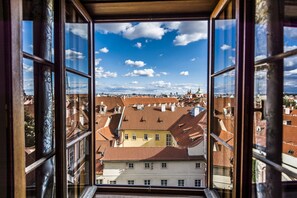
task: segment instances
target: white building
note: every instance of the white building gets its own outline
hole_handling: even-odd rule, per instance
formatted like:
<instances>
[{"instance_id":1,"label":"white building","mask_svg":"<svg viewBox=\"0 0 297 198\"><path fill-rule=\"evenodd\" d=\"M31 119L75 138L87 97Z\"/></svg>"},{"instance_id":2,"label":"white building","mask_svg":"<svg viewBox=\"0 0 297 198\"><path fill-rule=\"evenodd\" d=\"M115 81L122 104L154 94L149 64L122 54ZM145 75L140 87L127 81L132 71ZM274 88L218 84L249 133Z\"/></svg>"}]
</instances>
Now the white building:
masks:
<instances>
[{"instance_id":1,"label":"white building","mask_svg":"<svg viewBox=\"0 0 297 198\"><path fill-rule=\"evenodd\" d=\"M205 159L203 155L191 155L187 149L182 149L174 147L129 147L115 148L111 147L106 149L101 158L99 163L104 164L103 173L102 175L97 175L96 180L97 184L110 184L133 185L164 186L174 186L197 187L205 186Z\"/></svg>"}]
</instances>

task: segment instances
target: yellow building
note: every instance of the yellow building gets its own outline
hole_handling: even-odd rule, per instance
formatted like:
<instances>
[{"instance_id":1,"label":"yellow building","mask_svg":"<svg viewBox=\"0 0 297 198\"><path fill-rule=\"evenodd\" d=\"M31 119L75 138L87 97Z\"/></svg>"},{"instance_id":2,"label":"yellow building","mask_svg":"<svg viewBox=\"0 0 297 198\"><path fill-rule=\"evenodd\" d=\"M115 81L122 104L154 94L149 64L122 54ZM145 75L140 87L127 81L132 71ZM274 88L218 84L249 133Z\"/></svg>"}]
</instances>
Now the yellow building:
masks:
<instances>
[{"instance_id":1,"label":"yellow building","mask_svg":"<svg viewBox=\"0 0 297 198\"><path fill-rule=\"evenodd\" d=\"M179 123L181 128L184 125L178 121L186 115L188 115L192 108L190 107L177 107L174 105L169 105L161 104L163 105L145 107L143 106L127 107L123 110L121 121L120 121L118 134L119 138L116 146L121 147L162 147L171 146L178 147L179 144L175 134L169 129L172 128Z\"/></svg>"}]
</instances>

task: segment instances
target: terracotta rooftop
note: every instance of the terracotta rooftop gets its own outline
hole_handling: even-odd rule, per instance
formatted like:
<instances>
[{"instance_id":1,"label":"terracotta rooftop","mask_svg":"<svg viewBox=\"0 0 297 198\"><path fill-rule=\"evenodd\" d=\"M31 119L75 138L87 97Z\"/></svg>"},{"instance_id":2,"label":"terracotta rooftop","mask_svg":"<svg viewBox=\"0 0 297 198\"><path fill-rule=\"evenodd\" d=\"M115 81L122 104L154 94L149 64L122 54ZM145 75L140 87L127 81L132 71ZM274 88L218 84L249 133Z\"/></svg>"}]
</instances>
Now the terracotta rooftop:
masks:
<instances>
[{"instance_id":1,"label":"terracotta rooftop","mask_svg":"<svg viewBox=\"0 0 297 198\"><path fill-rule=\"evenodd\" d=\"M191 108L187 107L176 107L175 111L173 112L170 110L166 110L165 112L161 112L161 107L146 107L145 106L143 110L137 110L136 108L130 107L126 107L124 113L122 120L120 129L123 130L131 129L138 130L169 130L170 127L178 121L181 117L189 112Z\"/></svg>"},{"instance_id":2,"label":"terracotta rooftop","mask_svg":"<svg viewBox=\"0 0 297 198\"><path fill-rule=\"evenodd\" d=\"M110 147L105 149L104 156L100 159L103 161L176 161L197 160L202 160L205 158L202 156L189 156L188 154L188 150L186 149L182 149L174 147Z\"/></svg>"},{"instance_id":3,"label":"terracotta rooftop","mask_svg":"<svg viewBox=\"0 0 297 198\"><path fill-rule=\"evenodd\" d=\"M206 118L206 111L203 111L198 115L194 117L189 114L189 113L182 115L182 117L169 128L169 129L177 142L178 146L181 147L187 148L189 147L193 147L199 144L203 141L204 137L204 129L201 127L207 127L203 125L203 124Z\"/></svg>"},{"instance_id":4,"label":"terracotta rooftop","mask_svg":"<svg viewBox=\"0 0 297 198\"><path fill-rule=\"evenodd\" d=\"M96 106L101 104L102 103L107 106L107 111L111 111L118 105L123 107L124 105L123 100L124 99L120 97L116 97L112 96L114 97L96 97L95 102Z\"/></svg>"}]
</instances>

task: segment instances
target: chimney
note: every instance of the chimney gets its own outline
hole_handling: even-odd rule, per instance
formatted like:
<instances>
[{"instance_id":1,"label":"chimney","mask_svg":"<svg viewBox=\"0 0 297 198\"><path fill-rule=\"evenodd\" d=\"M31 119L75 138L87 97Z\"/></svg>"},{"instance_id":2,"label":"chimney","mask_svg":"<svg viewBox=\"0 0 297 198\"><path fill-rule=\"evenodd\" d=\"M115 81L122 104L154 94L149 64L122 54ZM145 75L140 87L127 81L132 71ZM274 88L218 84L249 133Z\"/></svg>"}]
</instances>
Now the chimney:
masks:
<instances>
[{"instance_id":1,"label":"chimney","mask_svg":"<svg viewBox=\"0 0 297 198\"><path fill-rule=\"evenodd\" d=\"M176 108L175 104L172 104L171 107L171 111L174 112Z\"/></svg>"},{"instance_id":2,"label":"chimney","mask_svg":"<svg viewBox=\"0 0 297 198\"><path fill-rule=\"evenodd\" d=\"M165 104L162 104L161 107L161 112L165 112L166 111L166 107Z\"/></svg>"},{"instance_id":3,"label":"chimney","mask_svg":"<svg viewBox=\"0 0 297 198\"><path fill-rule=\"evenodd\" d=\"M285 108L284 111L285 109L285 114L289 115L290 113L290 108Z\"/></svg>"}]
</instances>

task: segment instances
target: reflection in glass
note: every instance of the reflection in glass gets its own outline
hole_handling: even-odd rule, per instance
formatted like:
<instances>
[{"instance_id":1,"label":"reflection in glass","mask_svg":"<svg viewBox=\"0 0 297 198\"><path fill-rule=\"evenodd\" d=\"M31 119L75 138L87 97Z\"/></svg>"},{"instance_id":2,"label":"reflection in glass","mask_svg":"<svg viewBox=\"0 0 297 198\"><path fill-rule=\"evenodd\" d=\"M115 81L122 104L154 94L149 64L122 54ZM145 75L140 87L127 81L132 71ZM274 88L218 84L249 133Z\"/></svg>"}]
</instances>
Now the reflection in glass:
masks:
<instances>
[{"instance_id":1,"label":"reflection in glass","mask_svg":"<svg viewBox=\"0 0 297 198\"><path fill-rule=\"evenodd\" d=\"M55 171L54 167L55 162L55 158L53 157L44 162L44 163L37 168L26 175L26 197L38 197L55 197Z\"/></svg>"},{"instance_id":2,"label":"reflection in glass","mask_svg":"<svg viewBox=\"0 0 297 198\"><path fill-rule=\"evenodd\" d=\"M215 20L215 53L214 51L215 56L214 65L215 63L214 70L215 72L219 71L228 67L231 66L235 65L236 53L236 20L234 19L230 19L218 20L219 19Z\"/></svg>"},{"instance_id":3,"label":"reflection in glass","mask_svg":"<svg viewBox=\"0 0 297 198\"><path fill-rule=\"evenodd\" d=\"M255 197L270 197L270 196L269 192L271 191L267 188L266 177L267 171L267 167L272 168L271 166L253 158L252 165L252 184L253 192L252 196ZM293 187L289 188L290 184L294 184L291 182L295 179L282 172L281 177L282 183L282 187L278 187L283 189L282 190L282 197L295 197L297 192L297 189Z\"/></svg>"},{"instance_id":4,"label":"reflection in glass","mask_svg":"<svg viewBox=\"0 0 297 198\"><path fill-rule=\"evenodd\" d=\"M54 1L52 0L45 1L39 0L33 2L27 0L23 0L23 7L24 5L23 14L23 32L22 30L23 36L23 51L37 56L52 62L54 61L54 51L53 53L54 45L54 10L53 12Z\"/></svg>"},{"instance_id":5,"label":"reflection in glass","mask_svg":"<svg viewBox=\"0 0 297 198\"><path fill-rule=\"evenodd\" d=\"M255 61L266 58L268 56L267 47L268 43L267 42L267 33L268 35L267 28L268 17L269 11L267 5L267 0L257 0L256 2L255 27ZM283 37L284 35L284 44L283 44L285 52L290 50L297 49L297 39L296 34L297 28L293 26L291 27L290 28L290 23L294 22L295 19L296 21L296 12L292 11L295 10L296 2L290 1L284 1L285 6L284 7L285 18L284 25L285 25L283 30L284 32Z\"/></svg>"},{"instance_id":6,"label":"reflection in glass","mask_svg":"<svg viewBox=\"0 0 297 198\"><path fill-rule=\"evenodd\" d=\"M68 191L69 197L77 196L81 194L83 190L85 185L89 184L89 166L90 164L88 160L89 152L89 141L90 136L84 137L83 136L89 129L89 99L88 101L89 94L88 90L89 86L89 79L67 72L66 77L66 122L67 152L68 184Z\"/></svg>"},{"instance_id":7,"label":"reflection in glass","mask_svg":"<svg viewBox=\"0 0 297 198\"><path fill-rule=\"evenodd\" d=\"M235 109L235 74L234 70L233 70L214 78L214 86L213 113L212 117L213 122L211 132L212 130L212 138L211 142L212 154L212 169L213 173L212 178L212 187L218 189L227 189L232 190L233 186L233 159L234 155L233 150L235 127L234 129Z\"/></svg>"},{"instance_id":8,"label":"reflection in glass","mask_svg":"<svg viewBox=\"0 0 297 198\"><path fill-rule=\"evenodd\" d=\"M24 109L25 141L25 146L26 166L27 166L31 164L35 161L36 156L35 155L35 118L34 97L34 82L33 65L33 61L28 59L23 59L23 82L24 104Z\"/></svg>"},{"instance_id":9,"label":"reflection in glass","mask_svg":"<svg viewBox=\"0 0 297 198\"><path fill-rule=\"evenodd\" d=\"M88 95L89 91L88 90L89 84L88 79L71 73L67 72L66 77L66 127L67 133L66 131L67 137L68 139L72 137L81 131L85 131L89 129L89 104Z\"/></svg>"}]
</instances>

